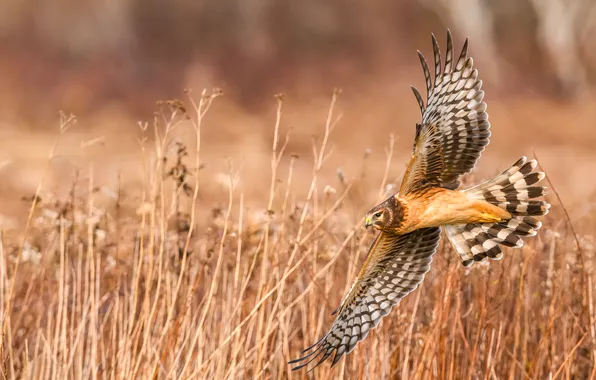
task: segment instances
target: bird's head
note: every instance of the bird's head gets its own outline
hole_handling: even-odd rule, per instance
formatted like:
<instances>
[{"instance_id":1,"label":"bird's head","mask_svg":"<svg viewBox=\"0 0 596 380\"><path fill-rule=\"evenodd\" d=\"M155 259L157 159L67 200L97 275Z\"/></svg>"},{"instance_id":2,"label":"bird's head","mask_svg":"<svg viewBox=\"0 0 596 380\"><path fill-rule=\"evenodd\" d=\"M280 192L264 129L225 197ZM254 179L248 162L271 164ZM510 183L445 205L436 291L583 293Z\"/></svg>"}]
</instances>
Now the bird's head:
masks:
<instances>
[{"instance_id":1,"label":"bird's head","mask_svg":"<svg viewBox=\"0 0 596 380\"><path fill-rule=\"evenodd\" d=\"M366 215L365 222L366 229L371 226L377 230L386 231L390 231L396 229L401 225L404 215L404 211L403 206L395 196L388 197L388 199L369 210Z\"/></svg>"}]
</instances>

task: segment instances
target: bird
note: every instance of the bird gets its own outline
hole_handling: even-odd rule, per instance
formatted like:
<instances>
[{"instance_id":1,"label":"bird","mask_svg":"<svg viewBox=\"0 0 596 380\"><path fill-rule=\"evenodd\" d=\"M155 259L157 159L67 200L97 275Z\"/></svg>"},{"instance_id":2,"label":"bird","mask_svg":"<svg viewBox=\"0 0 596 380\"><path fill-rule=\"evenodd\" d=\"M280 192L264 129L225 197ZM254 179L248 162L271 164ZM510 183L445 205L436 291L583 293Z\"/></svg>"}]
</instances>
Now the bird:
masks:
<instances>
[{"instance_id":1,"label":"bird","mask_svg":"<svg viewBox=\"0 0 596 380\"><path fill-rule=\"evenodd\" d=\"M491 134L482 84L472 58L468 56L468 37L465 41L459 57L455 57L451 32L447 29L447 46L444 66L437 38L431 33L434 58L434 79L422 52L418 52L424 75L427 92L426 104L417 88L412 89L422 114L421 123L417 123L412 153L398 192L368 211L365 217L365 226L374 228L378 233L354 282L337 309L333 313L336 317L329 331L317 342L302 352L302 357L289 361L295 371L313 364L309 372L334 354L331 367L357 346L404 297L416 289L423 282L439 243L442 228L464 267L470 267L475 261L500 260L503 256L501 246L520 248L524 243L523 238L535 236L543 224L535 217L547 214L550 206L543 198L547 189L537 184L546 177L543 172L536 170L538 162L522 157L502 173L487 181L466 189L459 189L461 176L472 171L489 141Z\"/></svg>"}]
</instances>

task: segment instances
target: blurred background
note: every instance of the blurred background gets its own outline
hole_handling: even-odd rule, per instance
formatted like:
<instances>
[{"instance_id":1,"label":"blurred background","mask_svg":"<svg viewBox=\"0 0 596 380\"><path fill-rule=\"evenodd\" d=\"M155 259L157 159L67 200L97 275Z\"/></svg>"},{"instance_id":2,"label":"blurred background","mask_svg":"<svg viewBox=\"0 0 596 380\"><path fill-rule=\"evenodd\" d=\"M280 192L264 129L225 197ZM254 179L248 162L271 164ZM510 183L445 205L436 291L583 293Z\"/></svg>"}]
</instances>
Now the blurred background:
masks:
<instances>
[{"instance_id":1,"label":"blurred background","mask_svg":"<svg viewBox=\"0 0 596 380\"><path fill-rule=\"evenodd\" d=\"M7 203L3 209L9 211L19 197L35 190L58 129L58 110L76 114L80 122L66 137L52 166L56 189L88 158L100 163L95 171L102 181L114 184L118 173L127 172L126 181L133 183L140 178L137 120L151 120L158 99L184 98L183 89L221 88L226 96L216 101L204 132L204 157L212 174L225 169L228 155L242 164L247 194L259 197L264 166L266 180L275 111L274 94L283 91L287 96L282 134L292 129L289 150L306 158L297 171L310 177L311 135L321 133L333 86L344 89L338 106L343 118L333 135L334 149L329 179L340 164L348 177L355 176L364 150L370 149L373 162L383 163L389 134L396 135L396 151L391 178L399 176L408 156L419 111L409 85L425 89L416 49L432 60L430 32L435 33L444 52L446 28L453 32L456 51L460 49L466 36L470 36L470 52L482 78L493 129L492 142L480 163L483 179L513 163L521 155L537 155L569 206L574 205L577 219L588 212L585 199L594 199L596 162L596 104L593 92L596 81L596 2L589 0L467 0L369 1L365 4L353 1L227 0L157 0L79 1L3 0L0 4L0 138L0 194ZM99 137L105 147L82 151L80 141ZM206 187L204 197L219 190ZM371 169L371 177L383 175Z\"/></svg>"}]
</instances>

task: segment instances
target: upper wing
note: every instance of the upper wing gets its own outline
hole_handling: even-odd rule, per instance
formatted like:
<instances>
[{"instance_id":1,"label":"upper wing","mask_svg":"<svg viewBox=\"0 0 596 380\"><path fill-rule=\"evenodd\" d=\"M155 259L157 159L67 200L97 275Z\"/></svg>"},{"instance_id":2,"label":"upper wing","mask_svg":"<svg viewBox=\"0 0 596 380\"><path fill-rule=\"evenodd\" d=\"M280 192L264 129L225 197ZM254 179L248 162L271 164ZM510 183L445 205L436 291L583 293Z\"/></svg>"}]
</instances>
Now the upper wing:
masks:
<instances>
[{"instance_id":1,"label":"upper wing","mask_svg":"<svg viewBox=\"0 0 596 380\"><path fill-rule=\"evenodd\" d=\"M430 268L430 264L440 238L440 228L425 228L403 235L395 235L381 232L372 244L367 258L356 280L336 311L338 314L330 330L323 338L302 353L311 352L296 360L292 360L290 364L301 363L292 369L299 369L318 359L312 370L336 351L332 365L336 364L343 354L351 352L357 343L365 338L371 329L377 326L383 316L387 315L396 304L422 282L425 274Z\"/></svg>"},{"instance_id":2,"label":"upper wing","mask_svg":"<svg viewBox=\"0 0 596 380\"><path fill-rule=\"evenodd\" d=\"M422 113L422 123L417 125L413 153L404 176L400 190L401 194L416 192L431 187L441 187L455 190L459 185L459 176L470 171L475 165L481 153L489 142L490 132L486 105L483 101L482 81L477 79L478 73L473 67L473 59L467 56L468 38L465 42L458 60L454 63L453 45L451 34L448 30L447 39L447 51L445 65L442 69L441 55L436 38L432 35L435 65L435 77L433 83L428 65L422 54L418 52L426 79L427 95L427 103L425 107L422 97L416 88L412 87Z\"/></svg>"}]
</instances>

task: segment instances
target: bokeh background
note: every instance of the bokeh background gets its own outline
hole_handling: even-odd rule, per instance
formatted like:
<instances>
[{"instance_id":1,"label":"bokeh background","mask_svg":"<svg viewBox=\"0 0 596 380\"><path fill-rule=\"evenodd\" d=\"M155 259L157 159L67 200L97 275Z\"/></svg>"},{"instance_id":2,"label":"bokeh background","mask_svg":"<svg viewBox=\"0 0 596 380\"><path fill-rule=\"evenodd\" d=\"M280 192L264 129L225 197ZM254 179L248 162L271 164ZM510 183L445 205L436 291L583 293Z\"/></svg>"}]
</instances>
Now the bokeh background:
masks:
<instances>
[{"instance_id":1,"label":"bokeh background","mask_svg":"<svg viewBox=\"0 0 596 380\"><path fill-rule=\"evenodd\" d=\"M513 163L521 155L537 155L576 221L589 213L596 187L596 99L593 94L596 81L596 3L590 0L508 0L493 2L479 0L353 1L226 0L210 1L172 0L73 1L3 0L0 5L0 189L3 214L12 226L28 206L18 199L34 192L45 168L47 156L58 130L58 110L77 115L79 123L64 137L51 164L50 187L58 192L69 183L74 171L93 160L98 181L115 187L119 172L130 187L140 180L138 120L152 120L156 99L184 98L183 89L221 88L226 95L215 103L203 132L203 155L207 177L226 170L229 156L242 168L243 187L248 199L262 197L262 187L269 175L268 166L275 111L274 93L286 93L281 133L291 132L289 150L305 158L297 167L298 175L311 176L311 136L320 134L333 87L344 89L337 108L344 114L333 135L333 152L327 181L331 183L338 168L348 177L359 175L363 152L370 151L369 176L380 178L389 134L396 135L394 166L390 178L398 178L409 154L419 110L408 85L424 86L416 49L432 59L430 33L435 32L444 50L446 27L453 31L456 49L460 49L465 37L470 36L470 51L483 80L493 131L492 142L479 164L480 176L485 178ZM221 187L205 185L201 197L219 197ZM84 150L80 142L98 138L102 146Z\"/></svg>"},{"instance_id":2,"label":"bokeh background","mask_svg":"<svg viewBox=\"0 0 596 380\"><path fill-rule=\"evenodd\" d=\"M382 378L392 376L471 378L587 378L596 374L596 324L593 279L596 213L596 0L325 0L0 0L0 313L1 317L0 368L8 376L28 378L89 378L110 376L132 378L182 378L192 372L199 378L306 378L304 371L292 375L286 361L319 338L361 264L374 234L362 227L362 216L382 196L386 165L388 184L398 184L408 159L420 112L409 85L424 91L424 79L416 49L432 59L431 32L436 34L444 54L447 28L452 31L457 52L469 35L471 55L483 81L493 134L474 175L466 177L464 185L494 176L525 155L539 158L552 207L538 235L494 265L478 265L466 272L447 245L440 249L425 282L347 358L331 371L324 364L313 377ZM195 164L196 133L183 116L162 147L164 100L181 99L192 110L185 87L197 101L203 89L220 88L225 95L214 100L201 127L200 165ZM278 168L271 164L277 105L275 94L285 93L276 152L289 136ZM333 110L340 117L323 149L325 123L335 87L343 90ZM76 115L78 122L61 135L61 113ZM313 151L328 153L319 172L313 173ZM197 200L180 190L179 178L199 194ZM181 143L189 154L172 170Z\"/></svg>"}]
</instances>

